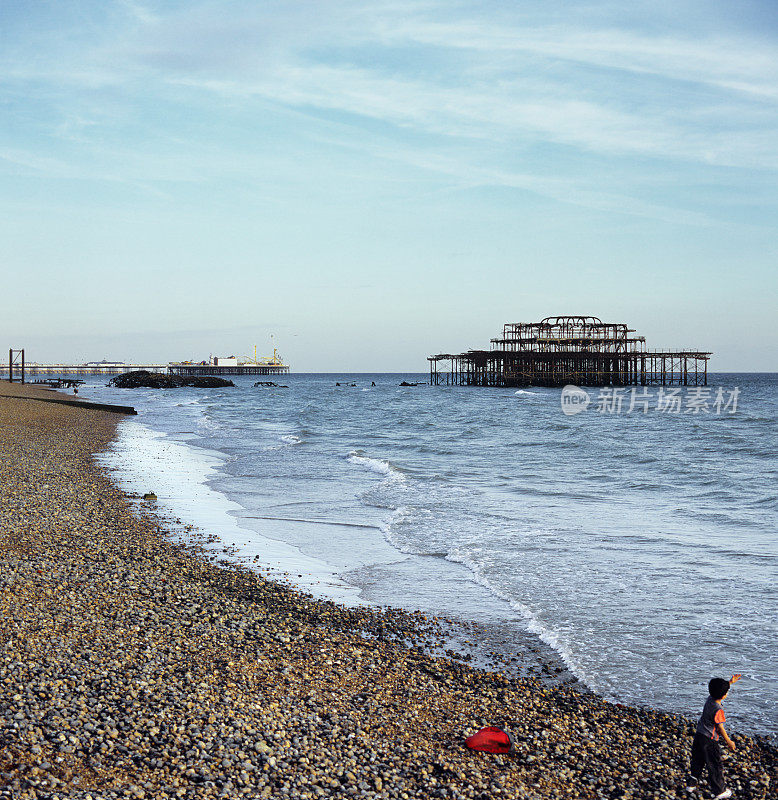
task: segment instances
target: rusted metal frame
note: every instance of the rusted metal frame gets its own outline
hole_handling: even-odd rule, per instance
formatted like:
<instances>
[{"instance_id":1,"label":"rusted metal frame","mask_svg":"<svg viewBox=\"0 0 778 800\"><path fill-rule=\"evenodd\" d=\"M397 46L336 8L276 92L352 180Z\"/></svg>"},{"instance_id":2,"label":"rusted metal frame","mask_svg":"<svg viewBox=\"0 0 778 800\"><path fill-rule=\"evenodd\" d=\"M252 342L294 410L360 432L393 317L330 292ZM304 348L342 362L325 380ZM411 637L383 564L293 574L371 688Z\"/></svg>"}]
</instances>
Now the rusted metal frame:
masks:
<instances>
[{"instance_id":1,"label":"rusted metal frame","mask_svg":"<svg viewBox=\"0 0 778 800\"><path fill-rule=\"evenodd\" d=\"M25 352L24 348L15 350L13 348L9 348L9 382L14 382L14 366L19 367L20 380L21 384L25 384Z\"/></svg>"},{"instance_id":2,"label":"rusted metal frame","mask_svg":"<svg viewBox=\"0 0 778 800\"><path fill-rule=\"evenodd\" d=\"M615 338L596 342L602 349L568 350L560 343L547 349L525 349L526 342L511 340L507 334L515 332L521 334L540 329L540 325L505 324L505 341L493 340L491 351L473 351L457 356L444 356L451 359L452 367L445 380L461 385L500 386L523 384L561 385L567 381L587 385L688 385L691 381L707 383L707 359L709 354L686 351L659 353L646 352L644 336L631 339L627 334L633 331L622 324L603 325L602 329ZM441 354L431 361L433 381L441 384L442 378L437 369L437 361L445 357ZM554 332L567 335L579 332L567 325ZM641 344L640 350L627 345ZM694 372L690 375L690 358Z\"/></svg>"}]
</instances>

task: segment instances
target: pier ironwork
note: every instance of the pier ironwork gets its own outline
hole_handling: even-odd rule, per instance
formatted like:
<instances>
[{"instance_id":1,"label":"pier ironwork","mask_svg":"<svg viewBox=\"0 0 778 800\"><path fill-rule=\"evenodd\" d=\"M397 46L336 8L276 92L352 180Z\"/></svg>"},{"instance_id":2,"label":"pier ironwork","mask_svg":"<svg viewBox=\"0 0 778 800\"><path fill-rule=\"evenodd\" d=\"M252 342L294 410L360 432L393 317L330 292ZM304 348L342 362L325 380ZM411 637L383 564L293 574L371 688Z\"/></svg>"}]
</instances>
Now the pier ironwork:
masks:
<instances>
[{"instance_id":1,"label":"pier ironwork","mask_svg":"<svg viewBox=\"0 0 778 800\"><path fill-rule=\"evenodd\" d=\"M0 365L0 374L10 371L11 377L21 368L22 375L31 376L55 376L62 378L69 376L102 375L115 375L138 371L144 371L186 376L255 375L280 375L289 373L290 368L287 364L273 363L246 363L234 365L221 365L193 363L143 364L120 363L116 362L77 364L55 363L44 364L24 362L24 350L9 351L9 360L10 370L5 365ZM19 363L19 353L22 359Z\"/></svg>"},{"instance_id":2,"label":"pier ironwork","mask_svg":"<svg viewBox=\"0 0 778 800\"><path fill-rule=\"evenodd\" d=\"M25 375L30 376L36 376L47 375L51 376L102 375L115 375L133 371L144 370L152 372L167 372L169 364L139 364L113 363L78 364L56 363L45 364L25 362ZM0 371L5 372L6 368L0 365Z\"/></svg>"},{"instance_id":3,"label":"pier ironwork","mask_svg":"<svg viewBox=\"0 0 778 800\"><path fill-rule=\"evenodd\" d=\"M282 364L267 364L257 363L226 365L175 363L168 366L168 372L175 375L186 376L212 376L235 375L280 375L289 373L289 366Z\"/></svg>"},{"instance_id":4,"label":"pier ironwork","mask_svg":"<svg viewBox=\"0 0 778 800\"><path fill-rule=\"evenodd\" d=\"M428 357L431 385L455 385L509 387L514 386L539 386L556 387L571 384L582 386L691 386L707 385L707 368L710 352L691 350L667 351L648 351L644 336L634 336L635 330L622 323L605 323L596 316L555 316L531 323L505 323L501 335L491 340L491 350L470 350L458 354L442 353Z\"/></svg>"}]
</instances>

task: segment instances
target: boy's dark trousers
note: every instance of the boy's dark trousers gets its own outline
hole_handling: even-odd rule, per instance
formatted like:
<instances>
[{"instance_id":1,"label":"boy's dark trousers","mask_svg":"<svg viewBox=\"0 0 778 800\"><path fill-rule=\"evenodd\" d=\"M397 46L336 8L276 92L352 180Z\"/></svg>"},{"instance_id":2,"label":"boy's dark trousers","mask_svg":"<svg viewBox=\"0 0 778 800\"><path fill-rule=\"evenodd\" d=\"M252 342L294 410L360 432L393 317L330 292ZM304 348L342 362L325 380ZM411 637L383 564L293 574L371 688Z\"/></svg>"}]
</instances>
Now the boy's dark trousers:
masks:
<instances>
[{"instance_id":1,"label":"boy's dark trousers","mask_svg":"<svg viewBox=\"0 0 778 800\"><path fill-rule=\"evenodd\" d=\"M699 781L704 766L707 766L708 781L715 796L724 791L724 785L720 747L717 741L697 732L694 737L691 758L691 775Z\"/></svg>"}]
</instances>

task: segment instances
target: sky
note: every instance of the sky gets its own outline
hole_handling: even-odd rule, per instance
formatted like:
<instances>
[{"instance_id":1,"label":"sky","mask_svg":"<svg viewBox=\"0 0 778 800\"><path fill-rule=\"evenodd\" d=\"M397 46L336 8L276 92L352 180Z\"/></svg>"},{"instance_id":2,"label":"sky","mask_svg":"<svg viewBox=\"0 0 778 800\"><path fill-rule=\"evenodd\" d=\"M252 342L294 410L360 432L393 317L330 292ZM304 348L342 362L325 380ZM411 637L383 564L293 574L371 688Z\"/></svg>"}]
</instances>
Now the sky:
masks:
<instances>
[{"instance_id":1,"label":"sky","mask_svg":"<svg viewBox=\"0 0 778 800\"><path fill-rule=\"evenodd\" d=\"M772 0L597 1L321 0L182 2L0 0L0 347L25 348L28 361L165 361L270 351L275 344L294 371L426 371L428 354L486 347L505 322L535 321L550 315L583 314L631 324L653 347L713 350L712 371L778 371L778 5Z\"/></svg>"}]
</instances>

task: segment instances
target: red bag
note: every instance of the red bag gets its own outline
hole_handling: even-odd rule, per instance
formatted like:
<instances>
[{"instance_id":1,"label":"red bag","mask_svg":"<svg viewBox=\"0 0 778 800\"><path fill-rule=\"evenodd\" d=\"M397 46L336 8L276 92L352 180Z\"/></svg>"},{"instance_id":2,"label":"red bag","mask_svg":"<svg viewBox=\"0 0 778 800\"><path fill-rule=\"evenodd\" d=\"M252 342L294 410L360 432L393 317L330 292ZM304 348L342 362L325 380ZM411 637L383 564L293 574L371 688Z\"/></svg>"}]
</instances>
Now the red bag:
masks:
<instances>
[{"instance_id":1,"label":"red bag","mask_svg":"<svg viewBox=\"0 0 778 800\"><path fill-rule=\"evenodd\" d=\"M465 744L468 748L479 751L494 753L508 753L513 749L514 745L513 738L510 733L499 727L486 727L466 739Z\"/></svg>"}]
</instances>

